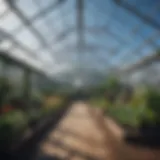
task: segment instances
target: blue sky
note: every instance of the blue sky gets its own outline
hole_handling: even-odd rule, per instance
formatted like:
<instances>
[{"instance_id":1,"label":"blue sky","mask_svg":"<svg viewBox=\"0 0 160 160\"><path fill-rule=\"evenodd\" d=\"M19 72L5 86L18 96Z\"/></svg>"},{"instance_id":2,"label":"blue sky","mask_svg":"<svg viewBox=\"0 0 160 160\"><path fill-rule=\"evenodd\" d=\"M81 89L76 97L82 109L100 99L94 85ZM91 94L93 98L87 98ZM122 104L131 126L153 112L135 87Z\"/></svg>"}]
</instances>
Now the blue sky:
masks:
<instances>
[{"instance_id":1,"label":"blue sky","mask_svg":"<svg viewBox=\"0 0 160 160\"><path fill-rule=\"evenodd\" d=\"M47 48L41 50L41 44L27 28L23 26L23 24L13 12L9 11L7 15L0 18L0 28L13 35L17 41L28 47L31 50L38 56L38 59L34 59L28 53L17 46L15 48L10 40L6 40L0 46L0 48L8 50L11 46L11 50L16 57L21 58L53 74L62 73L76 69L78 64L84 69L91 68L101 70L107 69L112 66L118 66L123 67L135 62L144 56L146 56L153 53L155 49L159 47L160 43L159 37L155 40L153 34L158 34L158 31L151 26L144 24L142 20L133 15L129 12L113 3L113 0L84 0L85 4L84 12L85 16L85 38L86 48L81 55L77 55L76 49L77 35L75 31L76 27L76 19L75 0L68 0L59 8L54 10L41 19L36 20L33 25L43 36L49 45L54 54L50 55ZM42 10L52 5L57 0L37 0L39 5L38 7L34 0L17 0L17 6L25 13L28 18L34 17L40 11L40 6ZM158 9L156 10L160 4L157 0L122 0L133 5L143 13L153 15L155 20L159 22ZM55 42L57 41L56 37L70 28L74 28L74 31L67 35L65 39L59 42ZM8 8L4 1L5 0L0 0L0 15L2 15ZM150 37L153 36L153 40L157 44L155 45L145 44L145 39ZM16 30L21 27L20 31ZM136 34L132 33L133 29ZM143 43L144 47L140 47ZM137 48L143 48L138 50ZM132 56L134 52L135 56ZM81 58L78 61L77 58Z\"/></svg>"}]
</instances>

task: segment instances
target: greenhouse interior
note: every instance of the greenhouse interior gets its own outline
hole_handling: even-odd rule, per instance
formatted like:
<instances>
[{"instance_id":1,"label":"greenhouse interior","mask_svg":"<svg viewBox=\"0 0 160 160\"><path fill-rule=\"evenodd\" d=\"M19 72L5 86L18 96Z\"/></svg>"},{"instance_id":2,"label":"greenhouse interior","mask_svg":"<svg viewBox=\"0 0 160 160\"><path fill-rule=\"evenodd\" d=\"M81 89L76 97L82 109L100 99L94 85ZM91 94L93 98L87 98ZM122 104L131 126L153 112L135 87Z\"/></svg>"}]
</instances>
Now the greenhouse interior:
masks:
<instances>
[{"instance_id":1,"label":"greenhouse interior","mask_svg":"<svg viewBox=\"0 0 160 160\"><path fill-rule=\"evenodd\" d=\"M0 159L7 160L101 160L160 160L160 91L159 87L160 83L160 2L157 0L0 0Z\"/></svg>"}]
</instances>

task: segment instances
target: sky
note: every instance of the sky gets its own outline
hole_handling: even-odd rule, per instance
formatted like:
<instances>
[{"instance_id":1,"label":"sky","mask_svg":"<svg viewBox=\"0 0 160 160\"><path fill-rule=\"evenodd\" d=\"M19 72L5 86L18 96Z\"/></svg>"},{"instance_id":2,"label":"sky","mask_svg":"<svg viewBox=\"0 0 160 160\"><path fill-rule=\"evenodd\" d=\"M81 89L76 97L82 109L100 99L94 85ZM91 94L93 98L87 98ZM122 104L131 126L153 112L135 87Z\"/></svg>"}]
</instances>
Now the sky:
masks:
<instances>
[{"instance_id":1,"label":"sky","mask_svg":"<svg viewBox=\"0 0 160 160\"><path fill-rule=\"evenodd\" d=\"M111 0L84 0L84 27L85 25L84 34L84 41L86 46L83 49L83 53L77 53L76 47L77 43L76 22L76 0L67 0L59 7L53 9L51 6L55 4L57 0L17 0L16 6L30 19L33 19L39 12L50 7L50 11L42 18L37 18L32 25L42 35L49 47L43 48L40 42L28 28L24 26L23 22L19 19L15 13L9 9L4 0L0 0L0 31L4 31L13 36L16 41L29 49L32 53L29 52L12 43L11 39L4 40L0 44L0 49L6 50L14 56L22 60L55 76L69 72L78 72L77 68L80 67L82 72L87 69L92 69L98 71L104 72L113 67L123 68L139 60L145 56L151 55L160 44L159 36L155 37L155 35L159 35L160 32L150 25L145 24L143 21L121 7L117 5ZM154 16L154 20L160 22L158 6L160 5L157 0L121 0L130 4L131 4L144 14L148 14ZM145 43L145 39L150 39L154 44ZM5 11L7 14L3 15Z\"/></svg>"}]
</instances>

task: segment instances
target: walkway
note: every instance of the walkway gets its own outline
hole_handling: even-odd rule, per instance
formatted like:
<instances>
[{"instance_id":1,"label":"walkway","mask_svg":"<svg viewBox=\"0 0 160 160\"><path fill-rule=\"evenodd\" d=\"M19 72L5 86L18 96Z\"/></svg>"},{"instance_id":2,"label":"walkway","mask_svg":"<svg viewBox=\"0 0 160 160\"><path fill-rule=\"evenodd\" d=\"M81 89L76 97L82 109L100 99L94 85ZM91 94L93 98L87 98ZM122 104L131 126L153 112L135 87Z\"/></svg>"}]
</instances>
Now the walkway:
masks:
<instances>
[{"instance_id":1,"label":"walkway","mask_svg":"<svg viewBox=\"0 0 160 160\"><path fill-rule=\"evenodd\" d=\"M113 121L107 118L105 122L99 112L89 107L85 103L80 102L73 105L64 117L61 122L57 125L56 129L50 132L44 139L41 143L36 156L35 160L156 160L160 159L160 153L157 151L152 151L145 149L132 147L127 145L123 143L122 139L123 131L117 127Z\"/></svg>"}]
</instances>

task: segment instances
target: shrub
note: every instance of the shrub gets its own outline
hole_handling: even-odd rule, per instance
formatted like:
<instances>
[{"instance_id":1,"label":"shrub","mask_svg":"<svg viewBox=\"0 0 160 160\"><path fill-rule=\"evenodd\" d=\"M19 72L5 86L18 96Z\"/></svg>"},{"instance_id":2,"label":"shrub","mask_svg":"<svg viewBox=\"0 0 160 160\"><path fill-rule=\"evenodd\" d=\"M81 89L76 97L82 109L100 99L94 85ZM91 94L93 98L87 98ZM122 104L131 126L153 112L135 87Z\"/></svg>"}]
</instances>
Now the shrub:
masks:
<instances>
[{"instance_id":1,"label":"shrub","mask_svg":"<svg viewBox=\"0 0 160 160\"><path fill-rule=\"evenodd\" d=\"M142 108L141 119L142 123L160 123L160 117L159 119L160 109L160 92L154 89L146 88L144 90L138 91L140 90L135 91L135 93L131 100L130 105L133 108Z\"/></svg>"},{"instance_id":2,"label":"shrub","mask_svg":"<svg viewBox=\"0 0 160 160\"><path fill-rule=\"evenodd\" d=\"M101 109L106 110L109 105L110 105L109 101L102 97L103 98L94 98L90 100L91 105L96 107L103 108Z\"/></svg>"},{"instance_id":3,"label":"shrub","mask_svg":"<svg viewBox=\"0 0 160 160\"><path fill-rule=\"evenodd\" d=\"M160 112L160 92L156 90L150 89L148 89L146 95L146 107L148 108L149 112L150 112L154 115L154 119L156 123L160 123L160 116L159 118Z\"/></svg>"},{"instance_id":4,"label":"shrub","mask_svg":"<svg viewBox=\"0 0 160 160\"><path fill-rule=\"evenodd\" d=\"M135 90L133 95L129 103L130 106L133 107L145 106L146 104L146 90Z\"/></svg>"},{"instance_id":5,"label":"shrub","mask_svg":"<svg viewBox=\"0 0 160 160\"><path fill-rule=\"evenodd\" d=\"M141 107L137 108L135 108L128 106L120 106L114 107L116 106L112 107L112 106L108 108L107 113L108 115L112 117L121 124L123 125L138 126L139 124L142 111L142 108Z\"/></svg>"},{"instance_id":6,"label":"shrub","mask_svg":"<svg viewBox=\"0 0 160 160\"><path fill-rule=\"evenodd\" d=\"M23 133L24 130L28 127L28 123L27 116L22 111L16 110L17 111L13 111L3 115L0 118L0 139L1 145L8 145L14 141L19 135Z\"/></svg>"}]
</instances>

